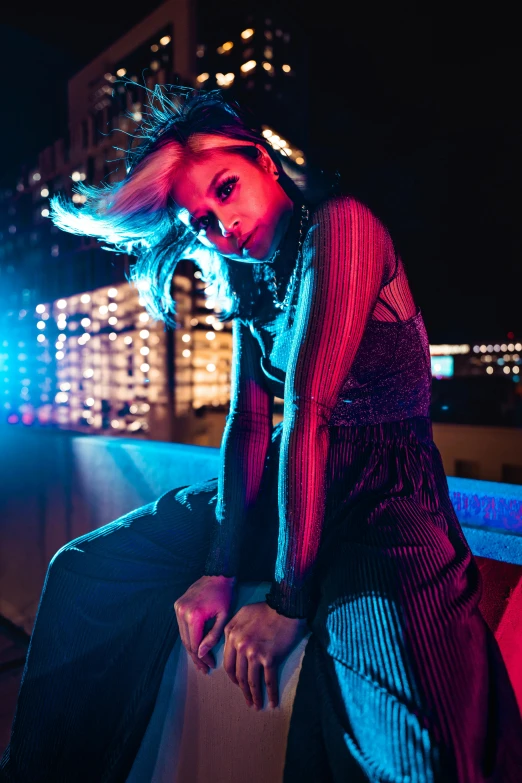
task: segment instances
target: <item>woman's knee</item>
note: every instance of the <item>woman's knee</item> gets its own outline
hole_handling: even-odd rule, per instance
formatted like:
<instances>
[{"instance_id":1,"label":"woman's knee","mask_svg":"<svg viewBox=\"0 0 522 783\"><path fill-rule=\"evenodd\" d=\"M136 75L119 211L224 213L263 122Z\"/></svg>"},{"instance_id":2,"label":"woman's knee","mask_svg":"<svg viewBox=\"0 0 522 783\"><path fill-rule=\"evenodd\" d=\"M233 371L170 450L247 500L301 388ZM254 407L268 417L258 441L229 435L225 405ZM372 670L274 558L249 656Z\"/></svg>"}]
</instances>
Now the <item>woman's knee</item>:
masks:
<instances>
[{"instance_id":1,"label":"woman's knee","mask_svg":"<svg viewBox=\"0 0 522 783\"><path fill-rule=\"evenodd\" d=\"M49 571L72 571L96 569L101 572L112 568L117 561L118 573L126 562L133 567L149 565L160 571L162 566L176 568L185 563L199 562L206 554L212 533L217 497L217 478L171 489L155 501L134 509L111 522L66 543L55 553L49 564Z\"/></svg>"},{"instance_id":2,"label":"woman's knee","mask_svg":"<svg viewBox=\"0 0 522 783\"><path fill-rule=\"evenodd\" d=\"M49 563L48 571L65 570L74 571L80 560L96 552L101 554L120 549L126 549L126 542L122 540L127 537L126 533L131 527L135 520L152 517L155 512L154 503L148 503L129 512L108 523L68 541L56 551Z\"/></svg>"}]
</instances>

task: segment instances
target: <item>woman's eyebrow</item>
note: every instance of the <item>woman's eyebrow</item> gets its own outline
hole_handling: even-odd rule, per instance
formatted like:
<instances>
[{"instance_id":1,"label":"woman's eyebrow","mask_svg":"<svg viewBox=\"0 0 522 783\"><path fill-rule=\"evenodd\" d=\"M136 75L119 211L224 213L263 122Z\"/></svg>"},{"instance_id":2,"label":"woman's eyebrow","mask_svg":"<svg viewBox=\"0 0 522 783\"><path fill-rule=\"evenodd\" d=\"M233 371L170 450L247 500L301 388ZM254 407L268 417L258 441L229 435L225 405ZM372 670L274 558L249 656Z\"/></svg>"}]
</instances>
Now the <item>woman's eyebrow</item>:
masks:
<instances>
[{"instance_id":1,"label":"woman's eyebrow","mask_svg":"<svg viewBox=\"0 0 522 783\"><path fill-rule=\"evenodd\" d=\"M187 225L187 223L197 223L197 218L192 214L185 208L181 208L178 214L179 219ZM215 173L214 177L213 177L206 194L209 197L211 193L217 182L220 178L228 169L228 167L226 167Z\"/></svg>"},{"instance_id":2,"label":"woman's eyebrow","mask_svg":"<svg viewBox=\"0 0 522 783\"><path fill-rule=\"evenodd\" d=\"M209 197L210 196L212 191L220 177L228 170L228 167L225 167L225 168L217 172L214 176L207 191L207 196Z\"/></svg>"}]
</instances>

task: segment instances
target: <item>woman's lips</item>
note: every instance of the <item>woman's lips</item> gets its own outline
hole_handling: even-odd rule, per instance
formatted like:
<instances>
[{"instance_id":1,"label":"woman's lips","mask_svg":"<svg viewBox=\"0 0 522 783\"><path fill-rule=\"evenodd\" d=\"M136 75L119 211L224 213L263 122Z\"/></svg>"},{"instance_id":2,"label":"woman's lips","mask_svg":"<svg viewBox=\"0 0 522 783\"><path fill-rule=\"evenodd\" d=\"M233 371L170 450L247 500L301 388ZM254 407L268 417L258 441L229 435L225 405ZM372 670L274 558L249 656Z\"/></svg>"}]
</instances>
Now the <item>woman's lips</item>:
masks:
<instances>
[{"instance_id":1,"label":"woman's lips","mask_svg":"<svg viewBox=\"0 0 522 783\"><path fill-rule=\"evenodd\" d=\"M256 227L250 234L248 238L244 244L242 245L242 249L248 249L251 245L256 233L257 229Z\"/></svg>"}]
</instances>

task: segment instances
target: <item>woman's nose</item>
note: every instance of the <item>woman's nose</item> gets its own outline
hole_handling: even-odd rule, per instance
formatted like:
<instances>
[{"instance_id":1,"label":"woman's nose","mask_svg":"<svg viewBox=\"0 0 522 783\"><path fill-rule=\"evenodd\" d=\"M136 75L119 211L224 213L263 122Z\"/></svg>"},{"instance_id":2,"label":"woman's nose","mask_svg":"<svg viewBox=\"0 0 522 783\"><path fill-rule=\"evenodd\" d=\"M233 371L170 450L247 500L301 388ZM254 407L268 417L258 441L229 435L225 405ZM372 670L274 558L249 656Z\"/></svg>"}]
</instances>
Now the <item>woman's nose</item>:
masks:
<instances>
[{"instance_id":1,"label":"woman's nose","mask_svg":"<svg viewBox=\"0 0 522 783\"><path fill-rule=\"evenodd\" d=\"M240 222L236 219L229 221L225 224L225 222L219 219L218 220L219 229L223 236L227 238L232 235L237 231Z\"/></svg>"}]
</instances>

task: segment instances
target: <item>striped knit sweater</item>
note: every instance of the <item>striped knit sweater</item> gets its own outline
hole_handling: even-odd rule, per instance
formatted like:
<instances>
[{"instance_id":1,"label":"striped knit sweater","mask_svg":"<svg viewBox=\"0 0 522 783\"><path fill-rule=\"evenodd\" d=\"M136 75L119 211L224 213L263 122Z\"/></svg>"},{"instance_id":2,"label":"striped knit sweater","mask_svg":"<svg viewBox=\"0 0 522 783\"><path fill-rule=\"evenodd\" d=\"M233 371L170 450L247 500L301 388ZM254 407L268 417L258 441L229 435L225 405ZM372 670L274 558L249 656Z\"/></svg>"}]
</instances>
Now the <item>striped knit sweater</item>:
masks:
<instances>
[{"instance_id":1,"label":"striped knit sweater","mask_svg":"<svg viewBox=\"0 0 522 783\"><path fill-rule=\"evenodd\" d=\"M233 356L230 409L222 441L215 530L204 574L232 576L237 575L241 527L248 510L256 503L271 437L274 394L284 398L284 419L279 458L278 491L279 535L275 574L266 602L279 613L289 617L307 617L310 602L311 580L320 542L325 506L325 473L328 454L328 424L336 408L362 342L368 320L389 321L408 319L415 308L403 267L385 227L366 206L348 196L333 196L313 210L303 246L297 277L288 310L281 312L274 307L273 318L260 324L255 320L246 325L237 319L233 323ZM378 295L386 289L386 299Z\"/></svg>"}]
</instances>

